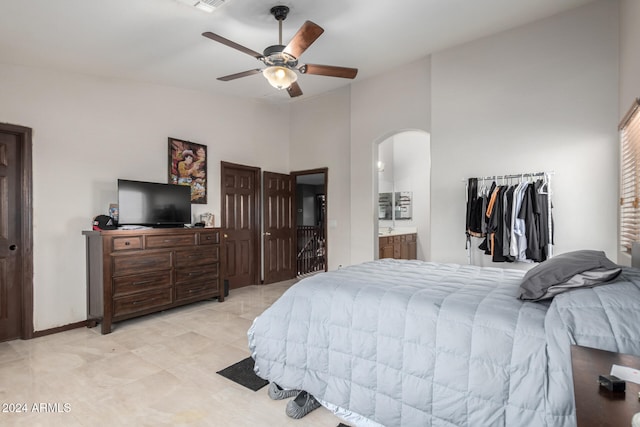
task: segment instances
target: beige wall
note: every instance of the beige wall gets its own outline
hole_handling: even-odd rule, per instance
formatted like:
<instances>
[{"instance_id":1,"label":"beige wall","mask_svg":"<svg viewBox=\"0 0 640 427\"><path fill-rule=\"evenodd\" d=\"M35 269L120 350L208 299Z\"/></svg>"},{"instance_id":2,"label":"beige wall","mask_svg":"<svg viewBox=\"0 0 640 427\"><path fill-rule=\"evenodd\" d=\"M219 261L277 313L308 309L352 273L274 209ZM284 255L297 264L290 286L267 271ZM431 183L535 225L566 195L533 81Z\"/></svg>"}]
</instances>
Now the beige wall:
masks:
<instances>
[{"instance_id":1,"label":"beige wall","mask_svg":"<svg viewBox=\"0 0 640 427\"><path fill-rule=\"evenodd\" d=\"M620 118L624 115L631 105L634 98L640 97L640 28L640 1L636 0L621 0L620 5L620 90L619 96Z\"/></svg>"},{"instance_id":2,"label":"beige wall","mask_svg":"<svg viewBox=\"0 0 640 427\"><path fill-rule=\"evenodd\" d=\"M328 167L327 212L328 270L336 270L340 265L349 265L349 234L351 219L349 214L350 208L351 189L348 184L349 178L350 151L349 147L350 129L350 89L346 87L320 96L295 102L291 107L290 130L291 145L290 152L292 170L306 170L324 167Z\"/></svg>"},{"instance_id":3,"label":"beige wall","mask_svg":"<svg viewBox=\"0 0 640 427\"><path fill-rule=\"evenodd\" d=\"M578 9L437 53L430 57L372 78L354 82L351 95L351 264L371 260L375 255L374 235L375 211L373 188L373 144L406 127L431 132L431 260L466 263L464 236L464 179L468 177L547 170L554 171L555 215L557 224L556 249L561 252L579 248L600 248L615 258L616 195L612 188L617 188L617 151L615 125L617 121L618 2L602 0Z\"/></svg>"},{"instance_id":4,"label":"beige wall","mask_svg":"<svg viewBox=\"0 0 640 427\"><path fill-rule=\"evenodd\" d=\"M214 212L219 225L220 160L262 167L266 170L289 171L289 132L273 132L273 122L289 129L289 108L166 87L124 82L22 67L0 65L0 121L33 128L34 283L34 326L37 331L80 321L86 319L85 262L85 244L81 231L90 228L93 216L106 212L109 204L117 201L116 180L120 178L167 182L168 136L208 145L209 205L193 205L193 215L208 211Z\"/></svg>"},{"instance_id":5,"label":"beige wall","mask_svg":"<svg viewBox=\"0 0 640 427\"><path fill-rule=\"evenodd\" d=\"M616 257L617 189L618 152L616 127L618 120L618 10L616 1L602 0L565 13L435 54L432 59L432 253L434 261L467 263L464 236L464 179L471 177L549 171L556 172L552 179L556 253L580 249L604 250L612 260ZM481 255L476 264L527 268L521 264L491 264L488 256Z\"/></svg>"}]
</instances>

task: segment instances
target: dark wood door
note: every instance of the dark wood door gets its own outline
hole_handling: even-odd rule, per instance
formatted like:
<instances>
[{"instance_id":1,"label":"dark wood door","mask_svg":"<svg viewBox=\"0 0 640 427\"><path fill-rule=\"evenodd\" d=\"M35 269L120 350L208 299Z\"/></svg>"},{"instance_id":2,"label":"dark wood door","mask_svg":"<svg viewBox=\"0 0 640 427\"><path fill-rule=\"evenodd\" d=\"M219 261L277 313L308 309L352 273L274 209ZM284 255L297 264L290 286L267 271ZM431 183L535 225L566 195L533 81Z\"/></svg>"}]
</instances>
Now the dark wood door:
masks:
<instances>
[{"instance_id":1,"label":"dark wood door","mask_svg":"<svg viewBox=\"0 0 640 427\"><path fill-rule=\"evenodd\" d=\"M228 280L230 289L238 288L259 283L260 259L260 208L259 204L260 186L260 168L221 162L221 225L225 234L225 273Z\"/></svg>"},{"instance_id":2,"label":"dark wood door","mask_svg":"<svg viewBox=\"0 0 640 427\"><path fill-rule=\"evenodd\" d=\"M264 252L264 280L265 284L296 278L296 248L294 216L295 212L295 187L293 178L289 175L270 172L263 172L263 193L264 203L263 208L264 230L263 242Z\"/></svg>"},{"instance_id":3,"label":"dark wood door","mask_svg":"<svg viewBox=\"0 0 640 427\"><path fill-rule=\"evenodd\" d=\"M29 129L10 125L0 124L0 341L31 337L33 332L32 307L31 212L30 204L31 190L31 166L30 159L31 133Z\"/></svg>"}]
</instances>

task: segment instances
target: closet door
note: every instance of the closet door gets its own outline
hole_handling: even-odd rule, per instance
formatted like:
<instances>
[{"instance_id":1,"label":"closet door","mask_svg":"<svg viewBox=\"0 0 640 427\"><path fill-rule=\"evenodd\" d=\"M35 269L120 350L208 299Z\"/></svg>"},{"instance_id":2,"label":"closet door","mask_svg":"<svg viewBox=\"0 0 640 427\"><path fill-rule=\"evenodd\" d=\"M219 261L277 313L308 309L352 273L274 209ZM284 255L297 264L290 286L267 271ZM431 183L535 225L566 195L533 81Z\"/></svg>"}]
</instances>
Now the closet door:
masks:
<instances>
[{"instance_id":1,"label":"closet door","mask_svg":"<svg viewBox=\"0 0 640 427\"><path fill-rule=\"evenodd\" d=\"M260 168L221 162L221 193L222 197L221 216L221 222L225 237L224 243L226 263L225 273L228 280L230 289L259 284L260 276L260 209L259 205L260 197Z\"/></svg>"},{"instance_id":2,"label":"closet door","mask_svg":"<svg viewBox=\"0 0 640 427\"><path fill-rule=\"evenodd\" d=\"M295 183L290 175L267 172L263 173L263 197L264 201L263 205L264 231L263 235L264 253L264 280L265 284L296 278L296 250L294 209L295 197Z\"/></svg>"},{"instance_id":3,"label":"closet door","mask_svg":"<svg viewBox=\"0 0 640 427\"><path fill-rule=\"evenodd\" d=\"M0 123L0 342L18 338L27 339L33 337L33 281L32 234L31 183L31 129Z\"/></svg>"}]
</instances>

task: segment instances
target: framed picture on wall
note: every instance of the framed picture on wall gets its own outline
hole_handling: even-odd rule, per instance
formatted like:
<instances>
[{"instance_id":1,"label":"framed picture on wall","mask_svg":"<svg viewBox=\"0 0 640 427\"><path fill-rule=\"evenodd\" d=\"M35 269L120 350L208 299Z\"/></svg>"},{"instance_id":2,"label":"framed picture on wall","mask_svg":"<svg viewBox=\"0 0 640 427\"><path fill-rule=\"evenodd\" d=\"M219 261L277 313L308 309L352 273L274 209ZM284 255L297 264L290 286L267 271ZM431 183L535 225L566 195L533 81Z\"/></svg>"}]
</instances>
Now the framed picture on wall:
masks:
<instances>
[{"instance_id":1,"label":"framed picture on wall","mask_svg":"<svg viewBox=\"0 0 640 427\"><path fill-rule=\"evenodd\" d=\"M191 203L196 204L207 204L207 165L206 161L207 151L207 147L204 145L169 137L168 139L169 175L169 183L179 185L187 185L191 187Z\"/></svg>"}]
</instances>

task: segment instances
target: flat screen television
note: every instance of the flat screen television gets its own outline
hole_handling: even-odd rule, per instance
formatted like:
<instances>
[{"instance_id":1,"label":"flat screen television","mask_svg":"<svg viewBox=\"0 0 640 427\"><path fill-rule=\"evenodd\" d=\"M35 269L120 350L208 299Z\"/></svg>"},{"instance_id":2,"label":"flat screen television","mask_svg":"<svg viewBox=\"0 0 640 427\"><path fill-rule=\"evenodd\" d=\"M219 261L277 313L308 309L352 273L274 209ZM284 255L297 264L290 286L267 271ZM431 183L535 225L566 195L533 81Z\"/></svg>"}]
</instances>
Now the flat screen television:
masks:
<instances>
[{"instance_id":1,"label":"flat screen television","mask_svg":"<svg viewBox=\"0 0 640 427\"><path fill-rule=\"evenodd\" d=\"M191 186L157 183L118 179L118 197L119 213L118 224L122 226L131 225L136 225L156 227L182 227L186 224L191 223Z\"/></svg>"}]
</instances>

